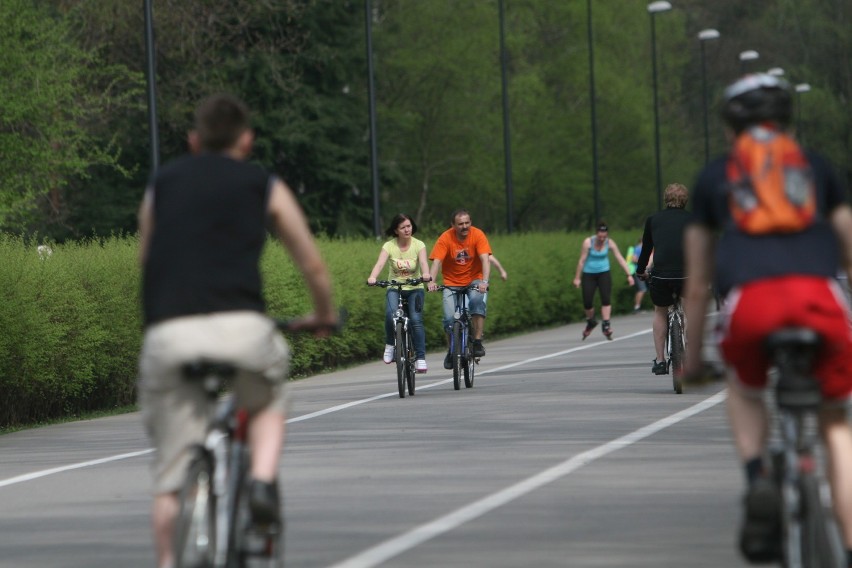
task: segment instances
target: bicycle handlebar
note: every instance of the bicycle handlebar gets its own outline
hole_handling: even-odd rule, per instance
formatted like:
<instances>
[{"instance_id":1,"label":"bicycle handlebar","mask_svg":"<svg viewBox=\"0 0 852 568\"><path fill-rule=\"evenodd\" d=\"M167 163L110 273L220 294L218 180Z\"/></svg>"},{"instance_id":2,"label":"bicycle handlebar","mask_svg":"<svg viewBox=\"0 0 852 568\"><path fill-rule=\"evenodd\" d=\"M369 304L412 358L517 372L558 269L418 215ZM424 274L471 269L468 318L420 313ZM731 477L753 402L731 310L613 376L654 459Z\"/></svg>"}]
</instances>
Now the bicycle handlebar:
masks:
<instances>
[{"instance_id":1,"label":"bicycle handlebar","mask_svg":"<svg viewBox=\"0 0 852 568\"><path fill-rule=\"evenodd\" d=\"M339 308L337 322L333 324L318 321L311 315L288 319L272 318L276 326L280 331L287 333L322 332L329 332L333 334L340 333L345 325L348 315L348 310L345 308Z\"/></svg>"},{"instance_id":2,"label":"bicycle handlebar","mask_svg":"<svg viewBox=\"0 0 852 568\"><path fill-rule=\"evenodd\" d=\"M685 276L677 277L668 277L658 276L651 270L647 270L643 273L636 273L633 275L640 279L645 280L649 280L653 279L660 280L685 280L689 277Z\"/></svg>"},{"instance_id":3,"label":"bicycle handlebar","mask_svg":"<svg viewBox=\"0 0 852 568\"><path fill-rule=\"evenodd\" d=\"M436 291L447 289L450 289L451 291L478 290L480 284L471 284L467 286L451 286L442 284L436 287Z\"/></svg>"},{"instance_id":4,"label":"bicycle handlebar","mask_svg":"<svg viewBox=\"0 0 852 568\"><path fill-rule=\"evenodd\" d=\"M408 279L402 281L390 280L392 281L385 280L377 281L373 284L367 283L368 286L373 286L385 288L390 287L400 287L405 285L409 285L414 286L427 282L431 281L431 279L424 279L421 277L418 278Z\"/></svg>"}]
</instances>

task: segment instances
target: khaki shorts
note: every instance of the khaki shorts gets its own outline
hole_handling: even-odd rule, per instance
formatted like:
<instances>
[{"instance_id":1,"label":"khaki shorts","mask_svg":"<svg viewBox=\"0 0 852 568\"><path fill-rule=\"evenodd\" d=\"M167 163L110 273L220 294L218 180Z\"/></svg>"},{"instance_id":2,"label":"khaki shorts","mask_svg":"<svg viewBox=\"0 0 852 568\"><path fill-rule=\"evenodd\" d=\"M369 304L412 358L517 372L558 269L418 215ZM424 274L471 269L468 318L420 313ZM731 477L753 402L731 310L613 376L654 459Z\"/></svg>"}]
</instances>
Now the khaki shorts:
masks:
<instances>
[{"instance_id":1,"label":"khaki shorts","mask_svg":"<svg viewBox=\"0 0 852 568\"><path fill-rule=\"evenodd\" d=\"M176 318L149 326L145 333L139 364L138 392L143 421L156 452L152 469L154 479L153 490L155 494L177 491L182 484L191 456L192 446L202 442L215 402L211 403L199 382L184 377L181 370L183 364L201 358L232 363L240 370L232 388L239 404L252 412L270 408L286 414L288 399L286 379L289 367L289 348L271 319L257 312L239 311Z\"/></svg>"}]
</instances>

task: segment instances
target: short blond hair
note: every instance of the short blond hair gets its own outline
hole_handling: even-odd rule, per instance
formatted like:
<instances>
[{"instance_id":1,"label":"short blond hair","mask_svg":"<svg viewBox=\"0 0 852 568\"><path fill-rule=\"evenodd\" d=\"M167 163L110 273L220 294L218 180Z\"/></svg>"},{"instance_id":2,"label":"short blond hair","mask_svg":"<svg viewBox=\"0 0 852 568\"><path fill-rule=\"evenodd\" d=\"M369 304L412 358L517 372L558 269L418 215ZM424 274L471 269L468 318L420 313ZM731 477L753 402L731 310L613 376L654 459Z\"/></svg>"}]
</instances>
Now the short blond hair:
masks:
<instances>
[{"instance_id":1,"label":"short blond hair","mask_svg":"<svg viewBox=\"0 0 852 568\"><path fill-rule=\"evenodd\" d=\"M688 190L683 184L677 183L672 183L667 186L664 192L664 198L663 200L666 207L677 208L685 208L688 201Z\"/></svg>"}]
</instances>

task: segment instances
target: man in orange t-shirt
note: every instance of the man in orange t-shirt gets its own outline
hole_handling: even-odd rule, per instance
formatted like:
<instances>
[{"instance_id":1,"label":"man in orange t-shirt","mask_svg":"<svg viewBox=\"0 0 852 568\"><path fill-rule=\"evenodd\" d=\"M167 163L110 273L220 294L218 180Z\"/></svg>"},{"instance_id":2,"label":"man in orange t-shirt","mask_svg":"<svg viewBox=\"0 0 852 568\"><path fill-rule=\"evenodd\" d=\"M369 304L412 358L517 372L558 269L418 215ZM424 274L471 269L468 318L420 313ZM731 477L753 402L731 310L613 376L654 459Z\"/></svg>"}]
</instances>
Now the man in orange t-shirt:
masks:
<instances>
[{"instance_id":1,"label":"man in orange t-shirt","mask_svg":"<svg viewBox=\"0 0 852 568\"><path fill-rule=\"evenodd\" d=\"M435 291L437 287L436 279L443 269L443 281L445 285L465 292L471 317L473 340L473 355L478 358L486 355L482 340L486 310L491 248L484 232L472 226L469 212L463 208L453 212L452 226L439 237L429 257L432 261L431 272L433 279L428 285L429 291ZM454 319L456 296L451 289L445 288L443 294L443 325L448 334ZM452 369L452 355L448 352L444 362L445 369Z\"/></svg>"}]
</instances>

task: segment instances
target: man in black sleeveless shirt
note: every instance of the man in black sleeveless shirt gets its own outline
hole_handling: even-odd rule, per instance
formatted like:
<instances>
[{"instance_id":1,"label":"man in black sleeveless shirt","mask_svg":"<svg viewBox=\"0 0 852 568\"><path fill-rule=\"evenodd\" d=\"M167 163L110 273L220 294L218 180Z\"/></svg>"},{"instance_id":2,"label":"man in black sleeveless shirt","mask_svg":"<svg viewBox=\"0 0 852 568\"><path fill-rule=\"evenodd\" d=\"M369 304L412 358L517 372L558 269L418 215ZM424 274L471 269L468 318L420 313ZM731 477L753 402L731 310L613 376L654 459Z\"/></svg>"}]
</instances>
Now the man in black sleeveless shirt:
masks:
<instances>
[{"instance_id":1,"label":"man in black sleeveless shirt","mask_svg":"<svg viewBox=\"0 0 852 568\"><path fill-rule=\"evenodd\" d=\"M181 365L202 358L231 361L240 371L234 389L240 405L251 411L249 442L252 450L250 506L256 522L280 522L277 470L283 441L287 396L285 387L289 360L288 347L270 319L265 316L258 262L266 240L267 224L276 233L305 278L316 311L302 322L305 327L325 330L337 324L328 272L294 195L280 179L245 161L254 141L247 110L241 101L228 95L216 95L203 101L196 111L194 130L188 134L191 154L167 164L151 177L139 212L140 258L143 269L143 307L146 330L140 359L139 390L143 419L155 448L153 524L159 567L172 566L172 532L179 505L177 494L185 474L192 445L202 442L207 425L207 401L201 387L182 377Z\"/></svg>"}]
</instances>

